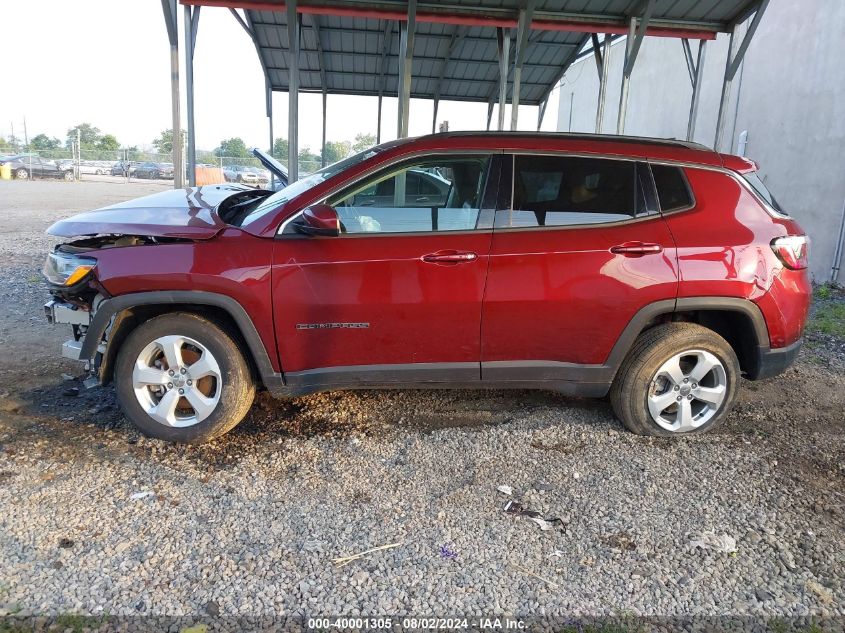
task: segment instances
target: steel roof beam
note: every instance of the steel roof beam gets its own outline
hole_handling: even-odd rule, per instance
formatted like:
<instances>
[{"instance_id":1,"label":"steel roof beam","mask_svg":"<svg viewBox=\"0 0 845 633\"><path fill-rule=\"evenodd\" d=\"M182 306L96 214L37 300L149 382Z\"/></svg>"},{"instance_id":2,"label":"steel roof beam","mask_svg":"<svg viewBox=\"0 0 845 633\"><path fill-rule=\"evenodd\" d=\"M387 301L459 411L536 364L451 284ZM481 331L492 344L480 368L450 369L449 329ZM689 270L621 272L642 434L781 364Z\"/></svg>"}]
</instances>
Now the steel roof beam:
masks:
<instances>
[{"instance_id":1,"label":"steel roof beam","mask_svg":"<svg viewBox=\"0 0 845 633\"><path fill-rule=\"evenodd\" d=\"M331 51L327 52L324 49L323 53L328 62L334 58L350 55L354 55L356 59L371 60L375 61L378 68L381 54L365 53L361 54L355 53L344 53ZM479 68L486 67L492 69L498 69L498 60L473 60L458 58L453 60L463 65ZM441 67L444 57L415 56L414 60L432 62L437 68ZM527 63L523 64L535 69L554 69L558 66L551 66L535 64L534 65ZM353 72L360 75L371 75L371 73L358 73L354 71L335 71L326 69L329 74L336 72ZM286 49L264 47L264 50L272 50L285 53ZM318 52L313 49L302 49L301 53L310 53L315 54ZM576 48L576 45L572 45L560 44L557 48ZM439 69L438 72L427 76L433 79L439 78ZM319 68L314 68L313 71L317 72ZM377 75L380 77L381 73L377 71Z\"/></svg>"},{"instance_id":2,"label":"steel roof beam","mask_svg":"<svg viewBox=\"0 0 845 633\"><path fill-rule=\"evenodd\" d=\"M456 79L455 82L460 83L477 85L477 84L493 86L493 94L496 95L498 90L498 78L489 80L483 79ZM352 71L330 71L329 75L352 77L370 77L370 75L359 73ZM535 88L540 87L545 89L549 86L544 82L527 82L523 81L521 86L526 87ZM425 81L436 82L438 77L429 75L414 75L415 79ZM300 69L300 74L307 74L312 76L318 74L318 70ZM288 69L284 67L276 67L270 66L267 70L282 72L286 72ZM303 90L320 91L319 86L311 87L303 88ZM330 88L329 92L335 94L338 90ZM371 94L377 94L377 90L373 90ZM426 96L422 98L431 98L431 96ZM485 101L485 98L481 98L480 101ZM420 98L415 95L414 98Z\"/></svg>"},{"instance_id":3,"label":"steel roof beam","mask_svg":"<svg viewBox=\"0 0 845 633\"><path fill-rule=\"evenodd\" d=\"M549 49L564 46L577 46L578 42L565 42L543 41L535 39L530 40L531 48ZM323 23L320 28L325 37L327 44L331 45L333 37L350 33L348 29L327 26ZM451 33L424 33L416 32L416 38L431 41L451 42ZM467 27L461 27L466 30L461 40L469 44L488 44L495 45L495 41L490 38L479 37L466 34ZM383 28L376 29L364 29L356 30L355 33L360 36L361 34L374 36L383 34ZM265 27L269 29L278 29L284 26L279 24L262 22L252 22L257 27ZM368 57L378 57L380 52L363 52L355 53ZM346 51L333 49L326 47L326 53L344 54ZM283 48L266 45L261 47L267 50L288 50ZM440 57L422 57L415 55L415 58L424 59L440 59ZM532 34L541 34L545 32L532 31Z\"/></svg>"},{"instance_id":4,"label":"steel roof beam","mask_svg":"<svg viewBox=\"0 0 845 633\"><path fill-rule=\"evenodd\" d=\"M415 16L416 22L488 27L513 28L518 26L518 15L515 9L507 7L477 7L445 2L419 3ZM586 33L599 32L622 34L627 33L627 20L625 15L596 13L582 13L559 11L539 11L535 11L532 29ZM407 13L397 8L397 3L391 0L338 0L334 2L314 2L308 0L297 3L297 11L306 14L377 19L407 20ZM731 25L725 21L662 18L652 20L647 35L679 38L714 39L717 32L727 32ZM268 12L282 12L286 6L283 2L240 0L181 0L183 4L237 8Z\"/></svg>"}]
</instances>

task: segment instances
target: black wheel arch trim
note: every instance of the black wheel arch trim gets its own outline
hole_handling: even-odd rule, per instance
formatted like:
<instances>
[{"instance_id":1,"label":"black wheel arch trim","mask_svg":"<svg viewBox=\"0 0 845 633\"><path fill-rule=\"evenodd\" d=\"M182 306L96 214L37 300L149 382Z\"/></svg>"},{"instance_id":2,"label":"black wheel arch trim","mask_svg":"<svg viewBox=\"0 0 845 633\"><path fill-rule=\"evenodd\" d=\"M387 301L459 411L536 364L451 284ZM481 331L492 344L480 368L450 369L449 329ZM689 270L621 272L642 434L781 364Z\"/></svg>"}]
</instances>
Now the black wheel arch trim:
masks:
<instances>
[{"instance_id":1,"label":"black wheel arch trim","mask_svg":"<svg viewBox=\"0 0 845 633\"><path fill-rule=\"evenodd\" d=\"M682 297L672 300L663 300L646 305L637 312L623 331L613 348L604 365L612 371L611 379L632 347L635 340L645 329L649 323L658 317L688 311L704 311L717 312L724 311L741 313L748 318L753 327L755 340L753 345L763 354L769 353L770 348L768 330L765 319L759 307L752 300L736 297L704 296ZM753 379L756 369L753 369L750 373Z\"/></svg>"},{"instance_id":2,"label":"black wheel arch trim","mask_svg":"<svg viewBox=\"0 0 845 633\"><path fill-rule=\"evenodd\" d=\"M272 392L284 392L284 375L274 370L267 350L251 318L241 304L229 296L205 291L151 291L121 295L105 300L99 305L87 332L81 348L80 359L91 361L95 357L102 338L113 318L125 311L142 306L190 305L215 307L224 310L235 322L248 347L256 368L265 387Z\"/></svg>"}]
</instances>

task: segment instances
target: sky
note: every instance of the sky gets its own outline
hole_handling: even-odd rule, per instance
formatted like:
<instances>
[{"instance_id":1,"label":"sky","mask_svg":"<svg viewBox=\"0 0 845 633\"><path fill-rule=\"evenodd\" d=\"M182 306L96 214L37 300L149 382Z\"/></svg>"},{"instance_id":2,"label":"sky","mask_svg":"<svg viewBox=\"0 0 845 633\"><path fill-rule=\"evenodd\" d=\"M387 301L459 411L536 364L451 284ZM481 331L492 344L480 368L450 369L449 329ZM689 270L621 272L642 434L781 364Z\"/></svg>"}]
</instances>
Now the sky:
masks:
<instances>
[{"instance_id":1,"label":"sky","mask_svg":"<svg viewBox=\"0 0 845 633\"><path fill-rule=\"evenodd\" d=\"M149 146L171 122L170 67L168 42L160 0L42 0L3 3L3 48L7 51L27 51L13 63L4 64L0 89L0 135L23 137L24 119L29 139L41 132L64 141L68 129L86 121L117 137L122 146ZM239 135L250 146L268 147L269 131L264 106L264 79L254 45L227 9L204 7L201 12L194 62L196 148L212 150L224 139ZM353 140L357 133L376 133L377 97L328 96L327 140ZM321 141L321 95L300 94L299 146L319 152ZM438 110L438 123L447 119L451 130L485 129L487 105L442 101ZM415 99L411 101L410 135L430 133L433 102ZM287 137L288 93L273 93L275 137ZM382 141L395 139L397 99L385 98L383 108ZM552 130L556 128L559 90L552 92L542 129ZM537 107L521 106L520 129L536 129ZM184 54L180 47L181 76L184 82ZM180 40L183 32L180 6ZM183 128L185 119L183 84ZM511 118L507 107L506 122Z\"/></svg>"}]
</instances>

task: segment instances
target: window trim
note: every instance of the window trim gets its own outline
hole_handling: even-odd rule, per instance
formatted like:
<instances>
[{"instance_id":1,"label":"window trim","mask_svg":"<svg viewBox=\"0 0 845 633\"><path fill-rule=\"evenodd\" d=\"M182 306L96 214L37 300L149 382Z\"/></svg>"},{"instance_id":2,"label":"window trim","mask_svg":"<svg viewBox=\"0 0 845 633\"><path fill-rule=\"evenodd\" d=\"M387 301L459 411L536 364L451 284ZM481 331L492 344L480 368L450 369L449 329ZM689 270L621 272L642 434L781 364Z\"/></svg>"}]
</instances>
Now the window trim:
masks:
<instances>
[{"instance_id":1,"label":"window trim","mask_svg":"<svg viewBox=\"0 0 845 633\"><path fill-rule=\"evenodd\" d=\"M660 214L664 216L669 216L694 209L697 205L697 199L685 171L685 166L678 164L674 164L656 161L648 159L647 163L657 206ZM687 205L666 211L661 208L659 197L659 193L652 169L652 165L667 167L671 167L679 169L691 202Z\"/></svg>"},{"instance_id":2,"label":"window trim","mask_svg":"<svg viewBox=\"0 0 845 633\"><path fill-rule=\"evenodd\" d=\"M417 236L430 235L457 235L493 232L492 219L483 223L490 226L481 226L486 211L492 211L491 217L495 218L495 199L492 208L488 205L488 198L491 194L491 186L497 193L500 175L500 158L505 152L501 149L477 149L457 150L429 150L411 155L407 154L395 157L376 166L364 173L354 180L346 180L330 190L319 199L311 202L282 222L276 232L274 238L283 239L322 239L295 233L284 233L287 226L301 216L307 208L313 205L323 203L346 188L350 188L383 170L392 169L405 163L422 159L454 156L459 157L487 156L489 160L485 181L482 188L481 203L475 228L456 231L435 231L351 233L343 233L339 237L345 239L361 238ZM495 169L495 183L493 179Z\"/></svg>"},{"instance_id":3,"label":"window trim","mask_svg":"<svg viewBox=\"0 0 845 633\"><path fill-rule=\"evenodd\" d=\"M495 214L513 209L513 204L515 189L515 161L517 156L547 156L565 158L584 158L630 162L634 163L635 188L641 185L638 178L639 170L648 165L648 159L610 154L595 154L587 152L541 151L514 150L505 152L504 159L511 158L509 171L510 181L510 191L509 200L498 199L494 217L494 231L514 232L583 229L613 227L653 220L662 217L653 180L651 182L653 189L653 203L658 207L654 209L649 208L647 213L639 217L633 217L629 219L604 222L577 224L512 227L500 226L495 226ZM507 204L510 208L502 208L503 203ZM648 196L646 192L646 201L648 206ZM651 179L651 172L649 167L648 172Z\"/></svg>"}]
</instances>

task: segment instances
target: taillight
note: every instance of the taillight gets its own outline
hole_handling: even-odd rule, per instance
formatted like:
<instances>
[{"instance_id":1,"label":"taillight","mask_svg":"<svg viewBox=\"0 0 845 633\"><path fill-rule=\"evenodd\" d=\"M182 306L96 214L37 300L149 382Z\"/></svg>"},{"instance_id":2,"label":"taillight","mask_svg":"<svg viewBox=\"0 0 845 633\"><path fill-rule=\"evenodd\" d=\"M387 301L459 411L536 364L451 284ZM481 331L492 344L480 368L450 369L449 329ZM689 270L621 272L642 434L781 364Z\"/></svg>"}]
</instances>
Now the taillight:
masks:
<instances>
[{"instance_id":1,"label":"taillight","mask_svg":"<svg viewBox=\"0 0 845 633\"><path fill-rule=\"evenodd\" d=\"M793 235L777 238L771 242L771 246L774 252L787 268L794 270L806 269L808 265L808 238L804 235Z\"/></svg>"}]
</instances>

